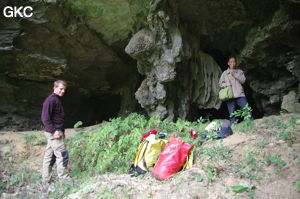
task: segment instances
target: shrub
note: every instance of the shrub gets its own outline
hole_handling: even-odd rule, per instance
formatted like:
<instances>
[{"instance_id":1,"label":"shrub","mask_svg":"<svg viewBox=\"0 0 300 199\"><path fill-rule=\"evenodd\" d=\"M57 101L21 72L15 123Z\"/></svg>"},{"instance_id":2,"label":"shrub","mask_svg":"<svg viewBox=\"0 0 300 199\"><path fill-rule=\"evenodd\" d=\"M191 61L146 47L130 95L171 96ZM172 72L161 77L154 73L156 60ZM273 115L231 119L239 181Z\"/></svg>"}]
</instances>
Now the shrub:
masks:
<instances>
[{"instance_id":1,"label":"shrub","mask_svg":"<svg viewBox=\"0 0 300 199\"><path fill-rule=\"evenodd\" d=\"M109 122L102 124L96 132L92 132L80 133L75 136L70 138L67 142L70 153L70 158L73 169L72 174L73 176L80 177L108 172L119 173L127 172L134 159L136 151L141 141L141 136L152 129L156 129L160 132L167 132L168 136L173 135L186 142L192 144L196 142L196 140L191 140L189 130L193 128L199 131L205 128L202 123L190 122L178 119L176 123L168 120L160 120L159 116L153 116L147 120L145 116L136 113L132 113L125 118L117 118L113 119Z\"/></svg>"}]
</instances>

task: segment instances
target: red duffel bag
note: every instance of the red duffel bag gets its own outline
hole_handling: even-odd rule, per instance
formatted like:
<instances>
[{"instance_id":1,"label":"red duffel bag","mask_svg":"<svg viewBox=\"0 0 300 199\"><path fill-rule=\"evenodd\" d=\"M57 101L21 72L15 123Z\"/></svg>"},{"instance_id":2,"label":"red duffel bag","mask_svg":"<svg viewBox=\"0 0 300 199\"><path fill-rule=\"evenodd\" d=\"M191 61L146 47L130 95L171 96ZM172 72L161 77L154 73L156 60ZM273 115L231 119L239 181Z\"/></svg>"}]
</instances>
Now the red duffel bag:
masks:
<instances>
[{"instance_id":1,"label":"red duffel bag","mask_svg":"<svg viewBox=\"0 0 300 199\"><path fill-rule=\"evenodd\" d=\"M182 166L183 167L188 156L191 149L192 150L194 146L195 145L190 145L184 142L179 140L175 137L170 137L172 140L169 142L161 153L157 162L154 167L152 171L152 175L157 179L160 180L164 180L169 178L172 174L176 173L181 170Z\"/></svg>"}]
</instances>

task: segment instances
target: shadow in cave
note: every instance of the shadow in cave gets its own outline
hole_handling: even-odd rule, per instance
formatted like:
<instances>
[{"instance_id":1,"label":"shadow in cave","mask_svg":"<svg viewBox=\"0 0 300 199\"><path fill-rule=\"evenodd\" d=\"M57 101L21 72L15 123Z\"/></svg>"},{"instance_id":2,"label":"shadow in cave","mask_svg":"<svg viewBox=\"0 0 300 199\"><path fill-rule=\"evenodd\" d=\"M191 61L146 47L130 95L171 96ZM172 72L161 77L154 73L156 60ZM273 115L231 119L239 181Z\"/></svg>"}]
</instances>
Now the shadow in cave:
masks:
<instances>
[{"instance_id":1,"label":"shadow in cave","mask_svg":"<svg viewBox=\"0 0 300 199\"><path fill-rule=\"evenodd\" d=\"M214 119L229 119L229 115L227 107L226 102L222 102L220 109L210 108L212 109L199 109L196 104L192 104L190 108L190 111L188 115L188 120L191 121L195 121L199 119L201 117L207 119L213 120ZM245 91L248 102L251 108L253 109L252 114L254 118L255 119L263 118L264 114L258 110L255 102L252 96L252 91L250 87L246 84L243 85Z\"/></svg>"},{"instance_id":2,"label":"shadow in cave","mask_svg":"<svg viewBox=\"0 0 300 199\"><path fill-rule=\"evenodd\" d=\"M107 121L111 118L117 117L120 110L122 97L118 95L112 95L108 94L104 95L96 95L88 97L84 97L79 95L75 95L70 91L67 96L63 99L64 107L66 115L65 128L73 128L74 124L79 121L83 121L83 127L88 126L94 125L102 122L103 121ZM77 97L72 97L72 95L75 96Z\"/></svg>"}]
</instances>

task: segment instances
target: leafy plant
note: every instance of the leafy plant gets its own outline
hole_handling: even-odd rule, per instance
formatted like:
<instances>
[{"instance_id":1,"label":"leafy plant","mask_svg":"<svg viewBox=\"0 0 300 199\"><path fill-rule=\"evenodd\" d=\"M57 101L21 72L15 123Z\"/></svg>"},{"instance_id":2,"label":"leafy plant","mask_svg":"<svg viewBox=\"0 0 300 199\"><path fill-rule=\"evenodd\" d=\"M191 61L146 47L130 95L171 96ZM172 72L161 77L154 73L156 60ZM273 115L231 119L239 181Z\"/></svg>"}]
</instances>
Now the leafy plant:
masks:
<instances>
[{"instance_id":1,"label":"leafy plant","mask_svg":"<svg viewBox=\"0 0 300 199\"><path fill-rule=\"evenodd\" d=\"M239 117L243 119L244 120L249 120L251 117L252 108L247 104L244 108L240 109L237 109L235 112L231 113L230 117Z\"/></svg>"},{"instance_id":2,"label":"leafy plant","mask_svg":"<svg viewBox=\"0 0 300 199\"><path fill-rule=\"evenodd\" d=\"M133 161L135 153L140 142L141 136L151 129L145 129L149 124L144 116L133 113L124 119L118 118L114 119L109 122L102 125L96 133L82 133L75 136L68 141L70 151L70 155L74 169L73 175L77 174L86 173L91 175L95 173L113 172L120 173L127 172L130 164Z\"/></svg>"},{"instance_id":3,"label":"leafy plant","mask_svg":"<svg viewBox=\"0 0 300 199\"><path fill-rule=\"evenodd\" d=\"M74 128L77 128L83 125L83 122L81 121L79 121L74 124Z\"/></svg>"},{"instance_id":4,"label":"leafy plant","mask_svg":"<svg viewBox=\"0 0 300 199\"><path fill-rule=\"evenodd\" d=\"M265 161L268 165L273 164L274 166L274 170L277 171L282 167L286 165L286 162L283 160L282 160L280 156L267 156L265 160Z\"/></svg>"},{"instance_id":5,"label":"leafy plant","mask_svg":"<svg viewBox=\"0 0 300 199\"><path fill-rule=\"evenodd\" d=\"M39 139L33 144L36 145L43 145L47 143L47 140L45 139Z\"/></svg>"},{"instance_id":6,"label":"leafy plant","mask_svg":"<svg viewBox=\"0 0 300 199\"><path fill-rule=\"evenodd\" d=\"M245 155L243 159L243 155L239 155L239 164L236 166L231 166L234 172L242 174L241 175L241 177L245 178L254 179L260 179L261 177L261 175L259 175L259 170L260 172L264 165L262 161L260 161L255 158L254 155L259 153L258 151L250 150L248 150Z\"/></svg>"},{"instance_id":7,"label":"leafy plant","mask_svg":"<svg viewBox=\"0 0 300 199\"><path fill-rule=\"evenodd\" d=\"M203 180L203 179L202 175L198 174L200 175L197 175L196 180L198 182L202 182Z\"/></svg>"},{"instance_id":8,"label":"leafy plant","mask_svg":"<svg viewBox=\"0 0 300 199\"><path fill-rule=\"evenodd\" d=\"M24 170L17 171L13 174L7 183L8 186L22 186L29 185L33 187L34 186L40 183L40 178L39 174L36 173L31 170L24 168L22 169Z\"/></svg>"},{"instance_id":9,"label":"leafy plant","mask_svg":"<svg viewBox=\"0 0 300 199\"><path fill-rule=\"evenodd\" d=\"M27 145L33 146L38 145L42 145L46 144L47 140L44 138L37 139L39 138L35 135L24 135L23 137L25 140Z\"/></svg>"},{"instance_id":10,"label":"leafy plant","mask_svg":"<svg viewBox=\"0 0 300 199\"><path fill-rule=\"evenodd\" d=\"M219 145L215 147L202 147L200 150L200 157L209 157L209 160L212 162L223 160L223 161L231 157L232 157L232 155L229 148L223 146L223 145Z\"/></svg>"},{"instance_id":11,"label":"leafy plant","mask_svg":"<svg viewBox=\"0 0 300 199\"><path fill-rule=\"evenodd\" d=\"M297 182L296 180L295 186L295 190L300 191L300 180L298 180Z\"/></svg>"},{"instance_id":12,"label":"leafy plant","mask_svg":"<svg viewBox=\"0 0 300 199\"><path fill-rule=\"evenodd\" d=\"M282 131L279 133L279 137L278 138L282 140L286 140L291 139L292 135L293 137L293 132L287 131L289 132Z\"/></svg>"},{"instance_id":13,"label":"leafy plant","mask_svg":"<svg viewBox=\"0 0 300 199\"><path fill-rule=\"evenodd\" d=\"M91 132L79 133L67 140L67 144L70 152L70 158L72 161L72 175L79 178L81 177L108 172L119 173L126 173L134 159L136 151L141 141L141 137L151 129L155 129L161 132L167 132L168 136L173 135L177 136L179 139L191 144L197 143L197 139L191 139L189 129L194 128L198 130L203 129L205 125L178 119L175 123L169 120L165 120L161 121L158 115L152 117L147 120L145 116L136 113L132 113L124 118L116 118L100 126L98 130ZM210 156L219 157L223 153L226 157L226 151L211 152ZM216 156L212 153L216 153L220 154ZM225 150L220 148L219 150Z\"/></svg>"},{"instance_id":14,"label":"leafy plant","mask_svg":"<svg viewBox=\"0 0 300 199\"><path fill-rule=\"evenodd\" d=\"M216 178L218 174L218 170L215 168L209 165L208 165L204 167L204 170L207 175L207 180L208 184L212 183L215 178Z\"/></svg>"},{"instance_id":15,"label":"leafy plant","mask_svg":"<svg viewBox=\"0 0 300 199\"><path fill-rule=\"evenodd\" d=\"M232 186L230 187L232 191L236 193L236 194L245 193L243 192L248 192L248 196L251 198L254 198L254 194L253 191L255 188L255 186L248 183L243 183L241 184L236 186Z\"/></svg>"},{"instance_id":16,"label":"leafy plant","mask_svg":"<svg viewBox=\"0 0 300 199\"><path fill-rule=\"evenodd\" d=\"M24 135L23 138L25 139L26 143L26 144L30 145L34 145L32 144L36 141L37 137L36 135Z\"/></svg>"},{"instance_id":17,"label":"leafy plant","mask_svg":"<svg viewBox=\"0 0 300 199\"><path fill-rule=\"evenodd\" d=\"M197 118L197 122L200 123L206 123L210 121L209 118L209 117L204 118L204 117L201 116L198 120Z\"/></svg>"}]
</instances>

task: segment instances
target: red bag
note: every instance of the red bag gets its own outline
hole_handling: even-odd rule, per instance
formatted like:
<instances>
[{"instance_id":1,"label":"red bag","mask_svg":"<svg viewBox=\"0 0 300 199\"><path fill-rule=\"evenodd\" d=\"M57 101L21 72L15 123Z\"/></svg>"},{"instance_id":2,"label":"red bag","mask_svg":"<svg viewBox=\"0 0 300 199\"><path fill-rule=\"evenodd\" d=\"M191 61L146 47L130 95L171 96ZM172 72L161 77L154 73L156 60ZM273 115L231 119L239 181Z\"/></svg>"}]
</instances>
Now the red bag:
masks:
<instances>
[{"instance_id":1,"label":"red bag","mask_svg":"<svg viewBox=\"0 0 300 199\"><path fill-rule=\"evenodd\" d=\"M159 158L152 171L152 175L157 179L162 180L169 178L172 174L176 173L181 170L181 169L184 165L187 157L191 149L192 150L194 146L195 145L190 145L184 142L179 140L175 137L170 137L174 139L173 140L169 142L160 155Z\"/></svg>"}]
</instances>

